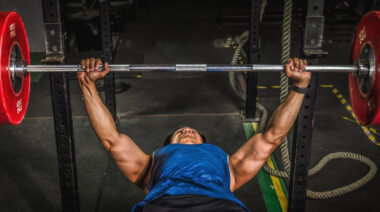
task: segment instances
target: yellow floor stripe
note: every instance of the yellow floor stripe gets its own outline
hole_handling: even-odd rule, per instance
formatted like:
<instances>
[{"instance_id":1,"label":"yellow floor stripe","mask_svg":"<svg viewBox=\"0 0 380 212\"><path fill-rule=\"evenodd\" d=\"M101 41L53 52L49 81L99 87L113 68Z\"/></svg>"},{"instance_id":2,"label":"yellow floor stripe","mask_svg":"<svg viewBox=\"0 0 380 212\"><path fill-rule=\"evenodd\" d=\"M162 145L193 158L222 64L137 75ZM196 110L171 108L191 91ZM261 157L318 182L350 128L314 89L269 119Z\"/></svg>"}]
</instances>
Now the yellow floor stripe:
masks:
<instances>
[{"instance_id":1,"label":"yellow floor stripe","mask_svg":"<svg viewBox=\"0 0 380 212\"><path fill-rule=\"evenodd\" d=\"M255 133L256 132L257 132L258 127L258 123L254 122L251 123Z\"/></svg>"},{"instance_id":2,"label":"yellow floor stripe","mask_svg":"<svg viewBox=\"0 0 380 212\"><path fill-rule=\"evenodd\" d=\"M333 85L329 84L321 84L320 87L327 88L333 88Z\"/></svg>"},{"instance_id":3,"label":"yellow floor stripe","mask_svg":"<svg viewBox=\"0 0 380 212\"><path fill-rule=\"evenodd\" d=\"M269 87L263 86L259 86L261 85L257 86L257 89L267 89Z\"/></svg>"},{"instance_id":4,"label":"yellow floor stripe","mask_svg":"<svg viewBox=\"0 0 380 212\"><path fill-rule=\"evenodd\" d=\"M274 188L275 191L277 195L277 197L280 203L282 211L285 212L287 211L287 207L288 203L286 196L281 185L280 180L278 177L271 175L270 175ZM274 169L274 165L272 160L271 157L268 157L267 162L269 166L273 169ZM258 123L254 122L252 122L252 127L254 130L256 132L258 128Z\"/></svg>"},{"instance_id":5,"label":"yellow floor stripe","mask_svg":"<svg viewBox=\"0 0 380 212\"><path fill-rule=\"evenodd\" d=\"M347 118L349 117L343 117L343 119L349 120L354 122L360 126L370 141L374 143L379 146L380 146L380 142L377 141L373 134L372 135L373 130L368 129L368 127L360 125L360 124L357 120L352 108L345 99L342 94L339 93L338 89L333 87L332 91L340 101L346 109L351 115L353 119L354 120Z\"/></svg>"},{"instance_id":6,"label":"yellow floor stripe","mask_svg":"<svg viewBox=\"0 0 380 212\"><path fill-rule=\"evenodd\" d=\"M343 116L342 119L355 123L357 123L357 121L353 119L348 118L350 117ZM379 136L380 136L380 135L377 131L377 130L371 127L368 127L369 130L373 133Z\"/></svg>"},{"instance_id":7,"label":"yellow floor stripe","mask_svg":"<svg viewBox=\"0 0 380 212\"><path fill-rule=\"evenodd\" d=\"M280 183L280 179L279 178L272 175L269 176L271 177L274 187L276 193L282 209L282 211L286 212L287 210L287 208L288 202L284 192ZM274 166L272 161L270 157L267 160L268 165L273 169L274 169Z\"/></svg>"}]
</instances>

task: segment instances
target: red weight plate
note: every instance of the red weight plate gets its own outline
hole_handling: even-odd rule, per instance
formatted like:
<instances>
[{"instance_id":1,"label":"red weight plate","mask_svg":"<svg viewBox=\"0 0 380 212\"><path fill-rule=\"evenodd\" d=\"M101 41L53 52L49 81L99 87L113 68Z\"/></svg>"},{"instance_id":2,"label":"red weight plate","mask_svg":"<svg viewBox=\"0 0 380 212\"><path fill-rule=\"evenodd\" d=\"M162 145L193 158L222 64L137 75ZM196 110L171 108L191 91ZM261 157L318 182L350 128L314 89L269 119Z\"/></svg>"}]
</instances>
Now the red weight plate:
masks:
<instances>
[{"instance_id":1,"label":"red weight plate","mask_svg":"<svg viewBox=\"0 0 380 212\"><path fill-rule=\"evenodd\" d=\"M361 57L361 55L369 49L372 49L374 61L374 72L373 78L369 80L365 89L361 85L362 81L351 74L349 74L349 87L351 102L354 111L357 119L363 125L380 125L380 11L372 11L364 15L357 26L353 42L351 56L351 62L353 63Z\"/></svg>"},{"instance_id":2,"label":"red weight plate","mask_svg":"<svg viewBox=\"0 0 380 212\"><path fill-rule=\"evenodd\" d=\"M19 48L20 52L19 56L28 64L30 63L29 47L26 32L21 17L15 12L0 12L0 124L8 124L17 125L21 123L25 115L29 99L30 85L30 74L28 73L23 79L18 81L18 83L11 79L10 66L12 49Z\"/></svg>"}]
</instances>

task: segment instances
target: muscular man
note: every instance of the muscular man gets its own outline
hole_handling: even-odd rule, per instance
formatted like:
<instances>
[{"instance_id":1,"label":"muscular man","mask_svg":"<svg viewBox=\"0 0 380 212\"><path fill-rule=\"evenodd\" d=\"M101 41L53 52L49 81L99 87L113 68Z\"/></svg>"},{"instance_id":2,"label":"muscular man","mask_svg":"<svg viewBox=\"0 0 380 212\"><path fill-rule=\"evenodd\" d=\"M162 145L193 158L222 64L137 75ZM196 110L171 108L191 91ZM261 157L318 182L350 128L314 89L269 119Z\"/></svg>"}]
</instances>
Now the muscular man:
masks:
<instances>
[{"instance_id":1,"label":"muscular man","mask_svg":"<svg viewBox=\"0 0 380 212\"><path fill-rule=\"evenodd\" d=\"M102 60L92 58L83 60L80 65L87 71L78 72L77 76L82 92L89 119L96 134L103 145L110 153L120 169L127 178L148 193L144 200L133 207L132 211L153 211L157 212L164 211L249 211L244 204L235 197L232 193L253 178L258 172L272 152L276 149L287 134L295 120L299 111L304 95L299 89L292 89L287 98L275 111L268 123L264 133L258 133L252 137L233 154L229 156L217 146L207 143L202 135L196 130L190 127L182 127L173 132L167 141L165 146L157 150L150 156L143 152L130 137L117 131L110 113L102 102L96 90L95 81L105 76L110 70L107 63L101 71L97 70ZM306 60L295 58L289 59L285 66L285 71L288 78L292 79L294 85L300 88L307 88L310 78L310 72L302 72L306 66Z\"/></svg>"}]
</instances>

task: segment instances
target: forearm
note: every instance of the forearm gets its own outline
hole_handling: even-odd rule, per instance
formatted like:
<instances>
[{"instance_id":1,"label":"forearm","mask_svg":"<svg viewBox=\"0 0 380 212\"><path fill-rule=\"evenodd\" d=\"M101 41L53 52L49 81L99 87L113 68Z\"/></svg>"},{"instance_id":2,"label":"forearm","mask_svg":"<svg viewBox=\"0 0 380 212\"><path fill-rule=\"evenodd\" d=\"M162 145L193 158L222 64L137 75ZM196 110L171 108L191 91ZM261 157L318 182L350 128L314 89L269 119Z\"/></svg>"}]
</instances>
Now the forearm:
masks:
<instances>
[{"instance_id":1,"label":"forearm","mask_svg":"<svg viewBox=\"0 0 380 212\"><path fill-rule=\"evenodd\" d=\"M99 139L108 150L112 146L115 136L119 136L113 119L109 111L103 103L97 92L96 85L92 82L88 82L84 83L80 81L80 86L82 91L84 103L88 114L89 120L95 132Z\"/></svg>"},{"instance_id":2,"label":"forearm","mask_svg":"<svg viewBox=\"0 0 380 212\"><path fill-rule=\"evenodd\" d=\"M288 133L297 117L304 98L304 94L291 90L285 101L279 105L268 122L267 127L264 133L258 133L252 137L236 152L230 157L230 162L232 169L231 182L231 192L243 185L255 176L272 152L277 148ZM295 58L293 59L289 59L285 66L285 72L288 78L292 79L295 86L302 88L306 88L309 83L311 75L310 72L305 72L303 71L308 61L301 59Z\"/></svg>"},{"instance_id":3,"label":"forearm","mask_svg":"<svg viewBox=\"0 0 380 212\"><path fill-rule=\"evenodd\" d=\"M287 98L276 110L273 114L268 123L266 129L267 129L264 134L264 137L271 137L269 140L273 142L280 143L287 134L288 133L297 117L304 98L304 94L296 92L291 90Z\"/></svg>"}]
</instances>

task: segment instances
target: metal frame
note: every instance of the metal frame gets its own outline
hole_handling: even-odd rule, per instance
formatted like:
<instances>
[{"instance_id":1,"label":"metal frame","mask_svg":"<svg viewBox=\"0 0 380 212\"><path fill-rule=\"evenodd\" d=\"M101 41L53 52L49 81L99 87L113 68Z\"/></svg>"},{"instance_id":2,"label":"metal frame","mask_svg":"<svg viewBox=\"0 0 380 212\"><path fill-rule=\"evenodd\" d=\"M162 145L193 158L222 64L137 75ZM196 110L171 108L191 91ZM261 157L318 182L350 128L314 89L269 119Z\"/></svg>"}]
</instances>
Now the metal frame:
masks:
<instances>
[{"instance_id":1,"label":"metal frame","mask_svg":"<svg viewBox=\"0 0 380 212\"><path fill-rule=\"evenodd\" d=\"M261 0L251 0L250 5L250 17L249 40L249 50L248 63L253 64L258 64L260 60L260 53L259 40L260 30L259 32L260 26L260 8ZM247 75L247 82L246 105L246 119L254 119L256 116L256 109L257 87L257 81L258 75L257 73L249 72Z\"/></svg>"},{"instance_id":2,"label":"metal frame","mask_svg":"<svg viewBox=\"0 0 380 212\"><path fill-rule=\"evenodd\" d=\"M71 110L68 73L50 73L50 84L53 109L55 132L57 152L59 172L62 203L62 209L66 212L75 212L80 211L78 186L75 155L75 150L73 132L72 115ZM46 44L46 59L43 61L49 64L62 64L64 60L64 51L60 12L59 0L43 0L44 25Z\"/></svg>"},{"instance_id":3,"label":"metal frame","mask_svg":"<svg viewBox=\"0 0 380 212\"><path fill-rule=\"evenodd\" d=\"M308 173L310 158L310 154L312 139L314 108L316 97L316 93L318 77L317 73L313 73L309 86L299 113L294 132L292 148L291 165L291 169L289 185L288 212L305 211ZM307 59L309 64L312 65L318 64L318 58L328 53L326 53L321 50L323 37L324 21L323 11L324 9L324 0L308 0L307 12L303 48L303 52Z\"/></svg>"},{"instance_id":4,"label":"metal frame","mask_svg":"<svg viewBox=\"0 0 380 212\"><path fill-rule=\"evenodd\" d=\"M112 42L111 24L110 15L110 2L107 0L99 0L100 20L101 31L102 41L102 53L103 53L102 57L104 62L108 62L110 64L113 62L112 47L113 49ZM116 121L116 107L115 86L114 73L108 73L104 78L105 102L106 107L108 108L114 120Z\"/></svg>"}]
</instances>

